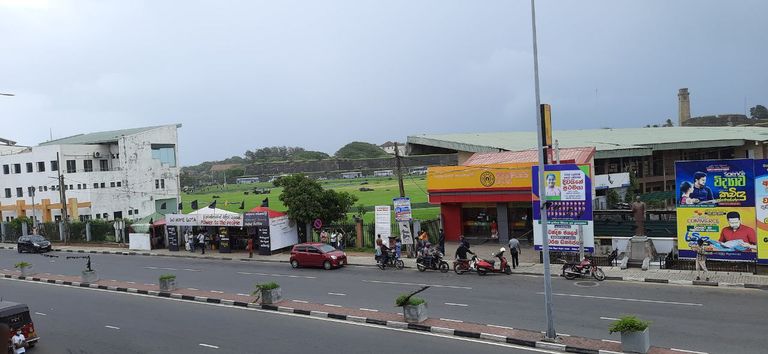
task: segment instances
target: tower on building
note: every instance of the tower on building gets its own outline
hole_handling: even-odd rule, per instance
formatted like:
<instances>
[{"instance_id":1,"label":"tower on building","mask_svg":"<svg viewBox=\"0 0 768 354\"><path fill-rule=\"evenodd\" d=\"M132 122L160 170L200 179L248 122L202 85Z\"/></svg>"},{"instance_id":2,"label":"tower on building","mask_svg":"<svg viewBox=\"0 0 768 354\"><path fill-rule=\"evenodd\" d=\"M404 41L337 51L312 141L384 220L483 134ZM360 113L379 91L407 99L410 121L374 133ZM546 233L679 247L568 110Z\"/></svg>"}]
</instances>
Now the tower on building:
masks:
<instances>
[{"instance_id":1,"label":"tower on building","mask_svg":"<svg viewBox=\"0 0 768 354\"><path fill-rule=\"evenodd\" d=\"M678 126L684 126L684 123L691 118L690 103L689 93L687 88L680 88L678 93L679 101L679 122Z\"/></svg>"}]
</instances>

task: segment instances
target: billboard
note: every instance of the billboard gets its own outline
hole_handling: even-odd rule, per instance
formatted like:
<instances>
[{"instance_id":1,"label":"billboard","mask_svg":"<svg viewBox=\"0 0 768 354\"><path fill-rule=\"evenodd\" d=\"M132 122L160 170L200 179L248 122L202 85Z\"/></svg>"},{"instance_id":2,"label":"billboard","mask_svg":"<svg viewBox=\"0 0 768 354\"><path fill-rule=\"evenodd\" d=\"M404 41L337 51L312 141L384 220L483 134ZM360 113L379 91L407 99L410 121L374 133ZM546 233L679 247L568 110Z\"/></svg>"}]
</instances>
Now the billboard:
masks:
<instances>
[{"instance_id":1,"label":"billboard","mask_svg":"<svg viewBox=\"0 0 768 354\"><path fill-rule=\"evenodd\" d=\"M729 160L681 161L675 163L677 190L676 194L677 214L677 232L679 253L681 257L695 258L695 253L690 247L702 239L711 259L736 260L754 260L757 255L754 160L749 159Z\"/></svg>"},{"instance_id":2,"label":"billboard","mask_svg":"<svg viewBox=\"0 0 768 354\"><path fill-rule=\"evenodd\" d=\"M396 221L412 221L412 216L411 203L410 198L406 197L399 198L394 198L393 201L395 216Z\"/></svg>"},{"instance_id":3,"label":"billboard","mask_svg":"<svg viewBox=\"0 0 768 354\"><path fill-rule=\"evenodd\" d=\"M429 167L427 175L427 190L432 191L462 189L465 190L479 190L510 189L527 190L531 185L531 163L519 163L517 164L498 164L492 165L458 166Z\"/></svg>"},{"instance_id":4,"label":"billboard","mask_svg":"<svg viewBox=\"0 0 768 354\"><path fill-rule=\"evenodd\" d=\"M754 161L755 189L755 196L756 204L755 206L756 220L757 244L759 264L768 264L768 160L763 159Z\"/></svg>"},{"instance_id":5,"label":"billboard","mask_svg":"<svg viewBox=\"0 0 768 354\"><path fill-rule=\"evenodd\" d=\"M594 226L592 218L592 188L591 171L589 165L562 164L560 165L545 165L545 184L544 198L548 204L547 213L547 232L549 239L549 248L554 251L567 251L578 252L582 239L585 252L592 253L594 249ZM533 166L532 183L533 216L536 224L541 225L541 213L539 191L538 166ZM534 227L534 241L536 250L542 250L543 237L539 227Z\"/></svg>"},{"instance_id":6,"label":"billboard","mask_svg":"<svg viewBox=\"0 0 768 354\"><path fill-rule=\"evenodd\" d=\"M390 206L386 205L387 206L375 206L374 215L374 226L376 236L381 235L382 240L386 241L389 236L391 236L391 210Z\"/></svg>"}]
</instances>

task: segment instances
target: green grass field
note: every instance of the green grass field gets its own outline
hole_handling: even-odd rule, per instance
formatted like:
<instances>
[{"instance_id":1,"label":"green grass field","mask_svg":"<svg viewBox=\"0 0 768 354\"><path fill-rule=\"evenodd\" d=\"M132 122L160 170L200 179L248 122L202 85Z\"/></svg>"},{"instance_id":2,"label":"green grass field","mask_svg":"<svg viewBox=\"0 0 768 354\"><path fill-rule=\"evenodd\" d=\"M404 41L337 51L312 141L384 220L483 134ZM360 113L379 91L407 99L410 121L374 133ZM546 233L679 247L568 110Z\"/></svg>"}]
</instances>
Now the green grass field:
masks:
<instances>
[{"instance_id":1,"label":"green grass field","mask_svg":"<svg viewBox=\"0 0 768 354\"><path fill-rule=\"evenodd\" d=\"M262 200L268 197L271 209L283 211L287 208L278 200L283 188L274 188L271 183L264 182L253 184L232 184L225 186L210 186L192 193L182 193L183 212L188 213L192 211L190 205L193 200L198 200L198 207L205 207L216 199L218 208L236 212L242 212L261 205ZM341 179L320 181L323 188L347 192L358 197L356 204L371 207L377 205L392 205L392 199L399 196L399 191L397 179L393 177L378 177L376 178ZM427 203L426 182L423 176L408 176L404 178L405 195L410 197L413 205ZM415 219L435 219L439 214L439 207L414 208L413 215ZM253 188L271 188L270 194L253 194ZM373 222L373 212L367 212L363 218L365 223ZM362 192L358 190L362 187L370 188L374 191ZM245 202L244 210L239 209L241 202ZM214 194L220 198L213 198ZM366 181L369 184L361 184ZM357 212L355 208L352 212Z\"/></svg>"}]
</instances>

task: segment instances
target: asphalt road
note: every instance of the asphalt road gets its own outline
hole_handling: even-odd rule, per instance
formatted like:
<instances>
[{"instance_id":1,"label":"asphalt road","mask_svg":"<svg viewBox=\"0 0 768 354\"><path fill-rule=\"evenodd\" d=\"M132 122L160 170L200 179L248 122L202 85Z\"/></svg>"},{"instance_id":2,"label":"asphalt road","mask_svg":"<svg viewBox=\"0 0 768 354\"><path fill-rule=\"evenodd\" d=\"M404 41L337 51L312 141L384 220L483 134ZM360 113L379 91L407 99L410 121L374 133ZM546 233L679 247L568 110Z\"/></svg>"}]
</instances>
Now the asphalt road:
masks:
<instances>
[{"instance_id":1,"label":"asphalt road","mask_svg":"<svg viewBox=\"0 0 768 354\"><path fill-rule=\"evenodd\" d=\"M539 276L510 275L492 275L481 277L475 274L457 275L451 272L446 274L430 271L422 273L412 269L383 271L372 267L350 267L329 271L318 269L293 269L285 263L243 262L137 256L93 255L93 262L102 279L128 280L145 283L156 283L159 274L176 273L179 286L236 293L250 293L255 282L276 281L282 285L284 296L289 299L391 312L396 312L393 302L396 295L416 289L422 284L433 285L423 296L429 301L429 317L443 318L529 329L544 329L543 278ZM570 281L553 277L555 321L557 332L594 338L619 340L618 334L610 335L607 329L612 319L625 314L634 314L652 322L651 332L653 345L708 352L758 352L764 349L764 339L757 334L768 316L768 292L759 290L714 288L621 282ZM19 255L13 251L0 251L0 268L11 269L16 262L24 259L34 265L36 272L77 275L85 263L81 260L64 260L63 257L73 253L59 253L63 258L54 259L30 254Z\"/></svg>"},{"instance_id":2,"label":"asphalt road","mask_svg":"<svg viewBox=\"0 0 768 354\"><path fill-rule=\"evenodd\" d=\"M462 354L478 352L487 353L533 353L542 351L395 330L246 309L127 294L0 279L0 296L6 299L26 302L29 306L40 338L39 344L28 352L32 354L57 353L99 354L120 353L309 353L401 353L407 350L422 353L436 352Z\"/></svg>"}]
</instances>

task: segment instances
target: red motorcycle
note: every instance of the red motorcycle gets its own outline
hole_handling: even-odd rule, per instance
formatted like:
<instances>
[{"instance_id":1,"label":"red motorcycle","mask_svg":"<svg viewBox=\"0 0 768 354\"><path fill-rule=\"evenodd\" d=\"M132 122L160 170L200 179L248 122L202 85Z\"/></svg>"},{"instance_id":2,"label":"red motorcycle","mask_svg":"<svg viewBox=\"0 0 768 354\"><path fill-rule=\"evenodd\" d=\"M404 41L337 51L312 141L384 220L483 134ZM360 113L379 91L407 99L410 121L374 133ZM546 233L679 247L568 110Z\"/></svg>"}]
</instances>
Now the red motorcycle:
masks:
<instances>
[{"instance_id":1,"label":"red motorcycle","mask_svg":"<svg viewBox=\"0 0 768 354\"><path fill-rule=\"evenodd\" d=\"M564 263L562 270L562 276L569 280L572 280L578 277L589 277L590 275L599 281L603 281L606 277L602 269L597 266L592 264L591 260L586 257L579 263Z\"/></svg>"},{"instance_id":2,"label":"red motorcycle","mask_svg":"<svg viewBox=\"0 0 768 354\"><path fill-rule=\"evenodd\" d=\"M488 273L504 273L508 275L512 273L511 268L507 262L506 258L502 255L507 251L503 246L499 251L491 255L495 258L498 258L499 262L498 267L499 268L495 267L496 259L478 259L475 265L478 274L482 276Z\"/></svg>"}]
</instances>

